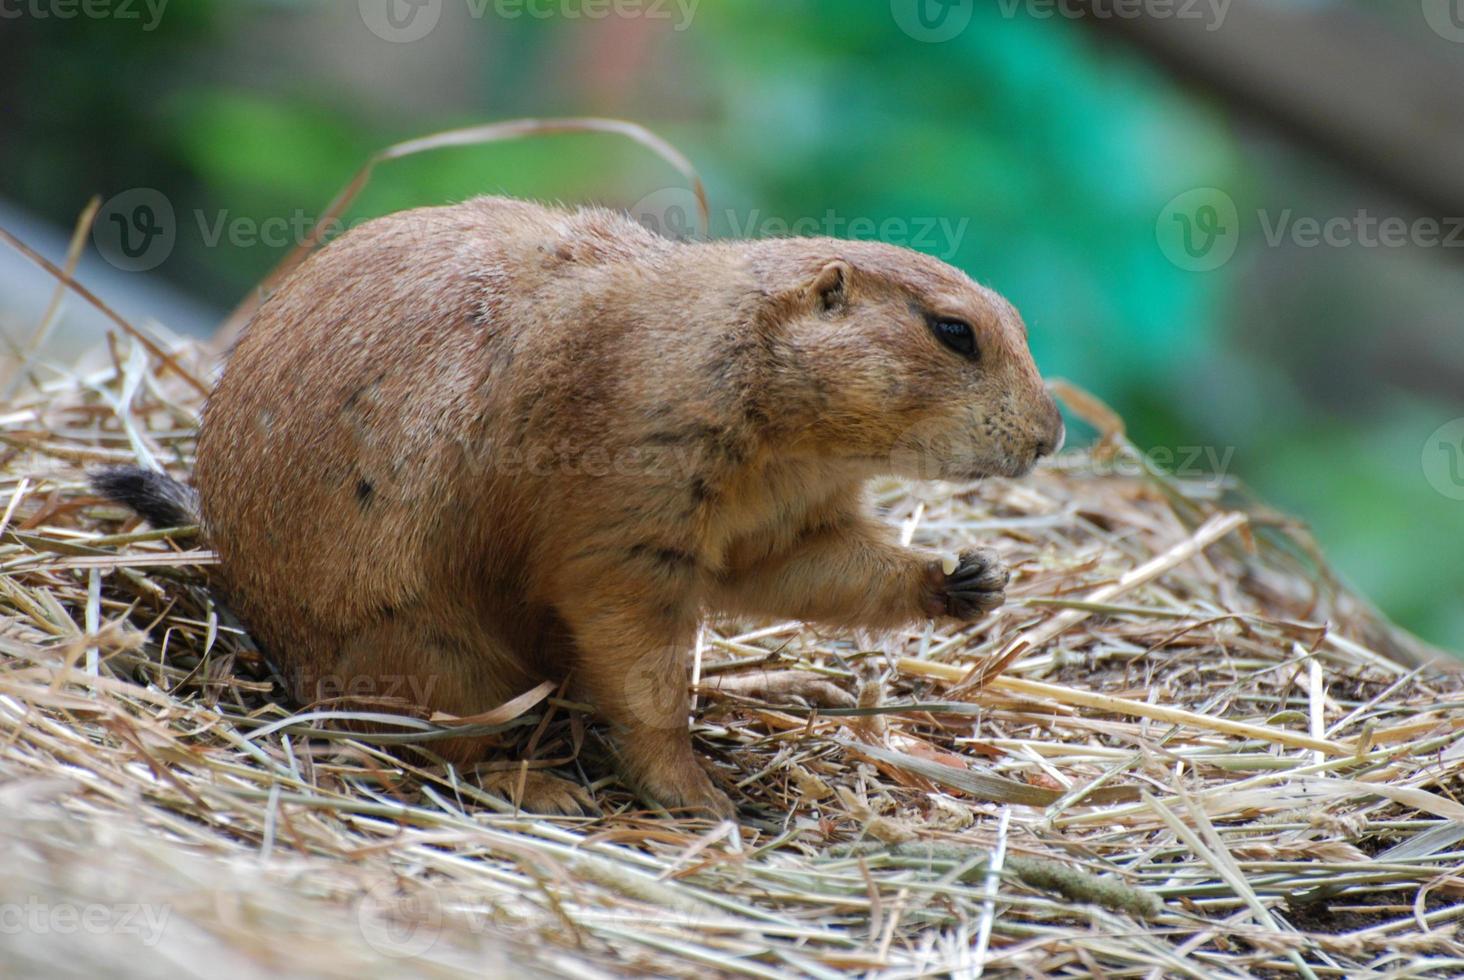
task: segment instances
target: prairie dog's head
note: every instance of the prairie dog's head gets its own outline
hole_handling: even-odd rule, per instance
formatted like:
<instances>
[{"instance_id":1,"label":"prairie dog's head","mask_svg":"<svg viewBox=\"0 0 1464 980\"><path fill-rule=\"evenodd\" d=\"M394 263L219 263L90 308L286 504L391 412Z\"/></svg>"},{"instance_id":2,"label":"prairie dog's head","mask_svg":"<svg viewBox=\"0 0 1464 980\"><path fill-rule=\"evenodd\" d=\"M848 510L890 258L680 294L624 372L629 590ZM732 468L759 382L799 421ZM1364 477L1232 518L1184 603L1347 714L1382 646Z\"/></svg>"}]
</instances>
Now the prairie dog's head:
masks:
<instances>
[{"instance_id":1,"label":"prairie dog's head","mask_svg":"<svg viewBox=\"0 0 1464 980\"><path fill-rule=\"evenodd\" d=\"M1064 438L1064 422L1029 353L1025 323L1010 302L956 269L929 256L882 243L818 239L787 239L763 244L754 262L775 299L771 326L792 353L794 375L814 392L799 447L819 457L861 463L885 473L924 479L962 479L1023 475L1039 458L1057 452Z\"/></svg>"}]
</instances>

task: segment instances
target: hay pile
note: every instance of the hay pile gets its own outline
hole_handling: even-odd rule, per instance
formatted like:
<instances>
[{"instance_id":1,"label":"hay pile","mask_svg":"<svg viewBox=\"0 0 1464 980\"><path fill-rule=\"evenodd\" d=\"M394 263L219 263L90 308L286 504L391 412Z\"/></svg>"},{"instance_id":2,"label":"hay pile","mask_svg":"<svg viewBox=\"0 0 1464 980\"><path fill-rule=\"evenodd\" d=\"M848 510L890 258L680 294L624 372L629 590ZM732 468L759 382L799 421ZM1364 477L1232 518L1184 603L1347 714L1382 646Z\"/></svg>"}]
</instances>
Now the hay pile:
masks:
<instances>
[{"instance_id":1,"label":"hay pile","mask_svg":"<svg viewBox=\"0 0 1464 980\"><path fill-rule=\"evenodd\" d=\"M75 376L34 367L41 385L0 405L0 968L5 975L341 976L614 975L865 975L1458 976L1464 969L1460 864L1464 862L1464 686L1332 581L1299 532L1274 515L1235 504L1231 489L1116 471L1137 459L1112 420L1071 392L1068 403L1109 431L1095 452L1070 454L1022 482L881 487L878 504L911 541L947 549L994 544L1017 570L1008 606L980 625L867 638L787 624L709 626L696 654L699 675L791 665L822 672L859 695L860 708L819 712L701 694L694 740L746 814L740 827L651 815L610 774L603 734L579 706L551 697L503 727L503 743L592 783L602 816L531 820L481 790L476 775L436 765L425 740L403 764L378 743L337 735L283 700L263 661L203 586L210 553L193 532L141 529L85 489L87 467L150 458L186 474L201 397L195 387L126 340L113 342L99 368ZM200 350L158 338L196 380L213 369Z\"/></svg>"}]
</instances>

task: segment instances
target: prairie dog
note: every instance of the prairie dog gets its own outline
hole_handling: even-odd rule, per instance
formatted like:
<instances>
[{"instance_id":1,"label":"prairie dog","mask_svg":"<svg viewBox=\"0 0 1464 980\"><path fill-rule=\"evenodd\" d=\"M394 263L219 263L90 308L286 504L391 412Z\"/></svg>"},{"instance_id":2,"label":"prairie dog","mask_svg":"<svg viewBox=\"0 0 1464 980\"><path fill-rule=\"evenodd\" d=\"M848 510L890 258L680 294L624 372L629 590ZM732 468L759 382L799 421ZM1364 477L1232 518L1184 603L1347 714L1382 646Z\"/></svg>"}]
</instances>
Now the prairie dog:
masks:
<instances>
[{"instance_id":1,"label":"prairie dog","mask_svg":"<svg viewBox=\"0 0 1464 980\"><path fill-rule=\"evenodd\" d=\"M816 238L681 243L658 237L623 215L600 209L562 210L499 197L398 213L361 225L309 258L261 305L205 407L194 476L206 536L218 555L225 596L303 700L411 690L428 709L466 716L490 709L545 679L564 678L609 721L626 776L661 805L728 817L734 807L692 754L684 655L707 612L801 619L846 627L891 628L936 615L975 619L1001 603L1008 575L993 552L968 552L948 574L937 555L904 548L862 505L862 485L876 474L962 478L1021 475L1063 441L1062 419L1029 354L1024 323L1008 301L937 259L882 243ZM100 474L97 486L160 524L189 520L191 492L162 475L123 470ZM478 761L485 746L464 738L446 749L454 762Z\"/></svg>"}]
</instances>

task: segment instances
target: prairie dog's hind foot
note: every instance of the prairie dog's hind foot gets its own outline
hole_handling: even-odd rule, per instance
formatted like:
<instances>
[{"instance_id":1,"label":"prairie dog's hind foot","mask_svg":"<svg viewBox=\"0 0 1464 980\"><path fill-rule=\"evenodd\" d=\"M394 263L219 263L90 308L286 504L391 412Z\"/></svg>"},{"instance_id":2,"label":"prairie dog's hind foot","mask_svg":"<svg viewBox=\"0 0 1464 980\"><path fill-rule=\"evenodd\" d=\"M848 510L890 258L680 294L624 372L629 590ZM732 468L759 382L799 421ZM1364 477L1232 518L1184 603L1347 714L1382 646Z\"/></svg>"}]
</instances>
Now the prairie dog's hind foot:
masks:
<instances>
[{"instance_id":1,"label":"prairie dog's hind foot","mask_svg":"<svg viewBox=\"0 0 1464 980\"><path fill-rule=\"evenodd\" d=\"M587 790L577 783L541 771L513 768L482 773L479 779L481 787L496 796L501 797L525 813L549 816L587 816L600 814L599 808Z\"/></svg>"},{"instance_id":2,"label":"prairie dog's hind foot","mask_svg":"<svg viewBox=\"0 0 1464 980\"><path fill-rule=\"evenodd\" d=\"M678 817L702 817L717 820L731 820L736 818L737 808L728 795L714 784L709 775L697 764L690 769L671 769L652 775L643 776L636 781L642 795Z\"/></svg>"},{"instance_id":3,"label":"prairie dog's hind foot","mask_svg":"<svg viewBox=\"0 0 1464 980\"><path fill-rule=\"evenodd\" d=\"M690 740L684 732L640 729L622 732L616 740L622 775L642 798L679 817L699 817L721 820L736 819L737 808L728 795L718 787L692 750Z\"/></svg>"}]
</instances>

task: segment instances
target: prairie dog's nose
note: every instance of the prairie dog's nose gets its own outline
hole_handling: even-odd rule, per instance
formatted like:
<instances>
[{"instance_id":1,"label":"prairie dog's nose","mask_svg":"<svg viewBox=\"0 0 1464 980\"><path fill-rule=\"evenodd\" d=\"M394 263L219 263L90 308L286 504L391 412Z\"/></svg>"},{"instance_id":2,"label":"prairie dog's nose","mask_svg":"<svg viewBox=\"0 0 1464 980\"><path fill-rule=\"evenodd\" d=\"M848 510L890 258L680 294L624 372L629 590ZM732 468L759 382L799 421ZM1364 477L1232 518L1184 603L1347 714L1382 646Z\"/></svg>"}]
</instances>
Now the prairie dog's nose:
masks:
<instances>
[{"instance_id":1,"label":"prairie dog's nose","mask_svg":"<svg viewBox=\"0 0 1464 980\"><path fill-rule=\"evenodd\" d=\"M1061 421L1059 421L1055 438L1052 442L1050 450L1039 455L1055 455L1061 451L1065 444L1066 434L1065 424ZM1042 448L1046 447L1045 442Z\"/></svg>"},{"instance_id":2,"label":"prairie dog's nose","mask_svg":"<svg viewBox=\"0 0 1464 980\"><path fill-rule=\"evenodd\" d=\"M1035 456L1039 458L1054 455L1062 449L1065 442L1066 433L1064 421L1055 402L1050 402L1051 412L1051 426L1047 434L1039 438L1035 448Z\"/></svg>"}]
</instances>

